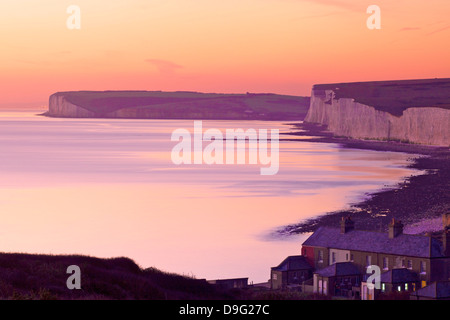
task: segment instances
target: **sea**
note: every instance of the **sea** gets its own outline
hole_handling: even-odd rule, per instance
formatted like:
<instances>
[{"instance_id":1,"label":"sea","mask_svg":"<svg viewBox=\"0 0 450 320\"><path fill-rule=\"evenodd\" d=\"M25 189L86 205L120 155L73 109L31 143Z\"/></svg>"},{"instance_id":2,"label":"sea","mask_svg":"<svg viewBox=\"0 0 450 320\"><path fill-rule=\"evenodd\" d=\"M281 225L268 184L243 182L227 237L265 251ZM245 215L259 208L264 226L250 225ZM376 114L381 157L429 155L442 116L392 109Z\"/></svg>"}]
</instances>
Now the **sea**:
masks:
<instances>
[{"instance_id":1,"label":"sea","mask_svg":"<svg viewBox=\"0 0 450 320\"><path fill-rule=\"evenodd\" d=\"M279 130L279 170L274 175L261 175L261 164L174 164L172 154L176 143L171 136L177 128L193 132L194 120L67 119L45 117L29 111L0 111L0 252L17 252L47 254L79 254L106 258L127 256L143 268L154 267L164 271L207 280L249 277L249 283L267 282L270 276L270 268L276 266L287 256L300 254L302 243L310 234L280 235L278 231L288 226L337 210L345 209L380 189L392 187L407 177L420 173L407 167L411 154L385 152L344 148L337 144L311 142L309 137L288 136L295 128L287 121L202 121L203 130L214 129L225 133L227 129Z\"/></svg>"}]
</instances>

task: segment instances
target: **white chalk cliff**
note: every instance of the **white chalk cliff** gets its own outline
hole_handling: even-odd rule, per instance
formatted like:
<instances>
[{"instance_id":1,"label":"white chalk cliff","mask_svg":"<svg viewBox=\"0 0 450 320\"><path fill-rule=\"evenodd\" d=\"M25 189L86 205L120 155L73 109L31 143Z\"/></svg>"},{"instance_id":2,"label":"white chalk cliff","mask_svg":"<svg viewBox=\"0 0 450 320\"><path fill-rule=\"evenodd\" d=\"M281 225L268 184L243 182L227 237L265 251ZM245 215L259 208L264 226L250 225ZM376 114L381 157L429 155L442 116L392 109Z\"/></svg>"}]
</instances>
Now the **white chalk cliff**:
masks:
<instances>
[{"instance_id":1,"label":"white chalk cliff","mask_svg":"<svg viewBox=\"0 0 450 320\"><path fill-rule=\"evenodd\" d=\"M435 107L410 107L403 111L402 115L397 116L385 111L381 111L372 106L356 102L353 98L336 98L336 94L335 90L326 90L313 88L310 103L310 107L307 115L305 119L306 122L317 123L327 126L328 130L338 136L343 136L358 139L368 139L400 141L419 144L442 146L450 146L450 109Z\"/></svg>"},{"instance_id":2,"label":"white chalk cliff","mask_svg":"<svg viewBox=\"0 0 450 320\"><path fill-rule=\"evenodd\" d=\"M65 95L57 93L50 96L49 101L49 109L46 115L51 116L57 117L80 118L85 118L94 117L95 113L77 105L71 103L67 100Z\"/></svg>"}]
</instances>

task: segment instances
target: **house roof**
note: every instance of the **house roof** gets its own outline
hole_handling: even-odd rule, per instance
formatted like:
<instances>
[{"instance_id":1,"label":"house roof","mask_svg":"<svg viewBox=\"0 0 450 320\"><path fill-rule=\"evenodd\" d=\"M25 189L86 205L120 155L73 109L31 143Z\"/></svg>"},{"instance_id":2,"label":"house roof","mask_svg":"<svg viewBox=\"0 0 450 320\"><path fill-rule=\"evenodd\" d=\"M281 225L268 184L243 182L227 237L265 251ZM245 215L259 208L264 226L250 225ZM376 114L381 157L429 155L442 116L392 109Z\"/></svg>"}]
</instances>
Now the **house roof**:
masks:
<instances>
[{"instance_id":1,"label":"house roof","mask_svg":"<svg viewBox=\"0 0 450 320\"><path fill-rule=\"evenodd\" d=\"M418 275L412 271L408 269L404 268L399 268L397 269L393 269L383 273L380 276L380 281L384 283L393 283L391 284L400 283L417 282L418 280Z\"/></svg>"},{"instance_id":2,"label":"house roof","mask_svg":"<svg viewBox=\"0 0 450 320\"><path fill-rule=\"evenodd\" d=\"M312 267L307 261L305 257L300 255L296 255L298 256L289 256L280 263L277 267L273 267L272 270L279 271L303 270L312 269Z\"/></svg>"},{"instance_id":3,"label":"house roof","mask_svg":"<svg viewBox=\"0 0 450 320\"><path fill-rule=\"evenodd\" d=\"M340 228L320 227L302 244L306 246L321 247L338 249L370 252L416 257L430 258L443 256L441 242L436 239L426 236L401 234L391 239L387 233L372 231L353 230L346 233L341 234Z\"/></svg>"},{"instance_id":4,"label":"house roof","mask_svg":"<svg viewBox=\"0 0 450 320\"><path fill-rule=\"evenodd\" d=\"M340 262L328 266L313 273L320 275L318 276L327 277L344 276L359 275L360 273L359 269L358 268L354 263L348 262Z\"/></svg>"},{"instance_id":5,"label":"house roof","mask_svg":"<svg viewBox=\"0 0 450 320\"><path fill-rule=\"evenodd\" d=\"M434 282L427 286L418 290L411 295L413 295L421 297L425 297L439 299L450 298L450 281L440 281L438 282Z\"/></svg>"}]
</instances>

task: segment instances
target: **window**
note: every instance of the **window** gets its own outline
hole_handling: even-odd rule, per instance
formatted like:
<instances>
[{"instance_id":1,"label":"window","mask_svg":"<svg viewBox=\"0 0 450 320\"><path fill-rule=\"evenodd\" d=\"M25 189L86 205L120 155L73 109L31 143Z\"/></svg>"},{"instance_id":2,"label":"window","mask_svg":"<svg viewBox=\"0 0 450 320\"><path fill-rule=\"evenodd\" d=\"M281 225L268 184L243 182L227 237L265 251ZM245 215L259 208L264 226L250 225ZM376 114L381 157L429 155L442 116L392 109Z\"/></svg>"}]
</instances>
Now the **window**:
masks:
<instances>
[{"instance_id":1,"label":"window","mask_svg":"<svg viewBox=\"0 0 450 320\"><path fill-rule=\"evenodd\" d=\"M420 273L422 274L426 274L426 263L425 261L421 261L420 264Z\"/></svg>"},{"instance_id":2,"label":"window","mask_svg":"<svg viewBox=\"0 0 450 320\"><path fill-rule=\"evenodd\" d=\"M406 261L407 260L403 259L401 261L401 267L404 268L406 267Z\"/></svg>"},{"instance_id":3,"label":"window","mask_svg":"<svg viewBox=\"0 0 450 320\"><path fill-rule=\"evenodd\" d=\"M385 283L383 283L382 282L381 287L382 292L385 292L386 288Z\"/></svg>"},{"instance_id":4,"label":"window","mask_svg":"<svg viewBox=\"0 0 450 320\"><path fill-rule=\"evenodd\" d=\"M277 274L275 273L274 272L272 276L273 280L277 280Z\"/></svg>"},{"instance_id":5,"label":"window","mask_svg":"<svg viewBox=\"0 0 450 320\"><path fill-rule=\"evenodd\" d=\"M388 270L388 259L389 258L385 257L383 259L383 268L384 270Z\"/></svg>"},{"instance_id":6,"label":"window","mask_svg":"<svg viewBox=\"0 0 450 320\"><path fill-rule=\"evenodd\" d=\"M408 269L412 269L412 260L408 260L407 267Z\"/></svg>"},{"instance_id":7,"label":"window","mask_svg":"<svg viewBox=\"0 0 450 320\"><path fill-rule=\"evenodd\" d=\"M401 292L402 290L401 291L401 286L397 286L397 291Z\"/></svg>"},{"instance_id":8,"label":"window","mask_svg":"<svg viewBox=\"0 0 450 320\"><path fill-rule=\"evenodd\" d=\"M332 258L331 256L332 264L336 262L336 253L334 252L332 252Z\"/></svg>"},{"instance_id":9,"label":"window","mask_svg":"<svg viewBox=\"0 0 450 320\"><path fill-rule=\"evenodd\" d=\"M350 254L350 261L354 261L354 255L352 254Z\"/></svg>"},{"instance_id":10,"label":"window","mask_svg":"<svg viewBox=\"0 0 450 320\"><path fill-rule=\"evenodd\" d=\"M425 287L427 284L427 282L425 281L421 281L421 288Z\"/></svg>"},{"instance_id":11,"label":"window","mask_svg":"<svg viewBox=\"0 0 450 320\"><path fill-rule=\"evenodd\" d=\"M318 252L318 262L323 262L323 252L324 251L320 250Z\"/></svg>"},{"instance_id":12,"label":"window","mask_svg":"<svg viewBox=\"0 0 450 320\"><path fill-rule=\"evenodd\" d=\"M405 291L408 291L408 283L405 283Z\"/></svg>"}]
</instances>

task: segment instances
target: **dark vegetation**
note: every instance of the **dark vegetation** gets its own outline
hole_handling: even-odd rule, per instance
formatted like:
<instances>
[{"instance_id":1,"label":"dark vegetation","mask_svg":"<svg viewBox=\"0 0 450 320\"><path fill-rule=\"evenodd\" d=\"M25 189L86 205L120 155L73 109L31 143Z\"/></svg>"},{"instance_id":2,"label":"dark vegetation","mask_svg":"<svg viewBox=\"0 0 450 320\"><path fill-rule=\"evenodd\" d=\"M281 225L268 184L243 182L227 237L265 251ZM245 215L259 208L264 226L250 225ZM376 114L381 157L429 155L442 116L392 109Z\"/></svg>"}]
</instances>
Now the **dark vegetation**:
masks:
<instances>
[{"instance_id":1,"label":"dark vegetation","mask_svg":"<svg viewBox=\"0 0 450 320\"><path fill-rule=\"evenodd\" d=\"M335 99L344 98L352 98L357 102L374 107L377 110L384 111L396 116L401 116L404 110L413 107L436 107L450 109L450 79L430 79L426 80L413 80L391 81L360 82L350 83L326 84L315 85L312 89L316 91L325 90L333 90L335 93Z\"/></svg>"},{"instance_id":2,"label":"dark vegetation","mask_svg":"<svg viewBox=\"0 0 450 320\"><path fill-rule=\"evenodd\" d=\"M67 101L94 113L97 118L131 118L154 119L200 119L237 120L303 120L308 110L310 98L304 97L270 94L223 94L188 92L134 91L80 91L76 92L61 92L54 95L63 95Z\"/></svg>"},{"instance_id":3,"label":"dark vegetation","mask_svg":"<svg viewBox=\"0 0 450 320\"><path fill-rule=\"evenodd\" d=\"M134 262L127 258L103 259L85 256L71 255L41 255L6 253L0 253L0 299L40 300L75 299L88 300L103 299L124 300L129 299L136 300L143 299L162 300L167 299L171 300L186 299L194 300L199 299L233 299L232 295L211 285L204 280L200 280L175 274L166 273L154 268L142 269ZM81 289L69 290L65 284L70 274L65 273L69 265L78 265L81 270Z\"/></svg>"},{"instance_id":4,"label":"dark vegetation","mask_svg":"<svg viewBox=\"0 0 450 320\"><path fill-rule=\"evenodd\" d=\"M169 273L153 268L143 269L130 259L123 257L106 259L77 255L47 255L12 253L0 253L0 300L317 300L330 299L328 297L291 291L273 291L265 287L251 286L241 289L226 289L210 284L205 280ZM81 289L68 290L66 282L71 275L67 273L67 266L78 265L81 271Z\"/></svg>"}]
</instances>

